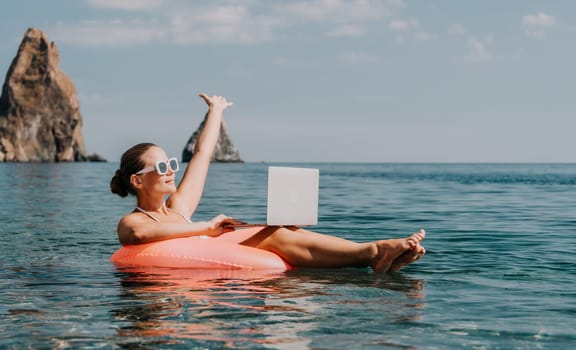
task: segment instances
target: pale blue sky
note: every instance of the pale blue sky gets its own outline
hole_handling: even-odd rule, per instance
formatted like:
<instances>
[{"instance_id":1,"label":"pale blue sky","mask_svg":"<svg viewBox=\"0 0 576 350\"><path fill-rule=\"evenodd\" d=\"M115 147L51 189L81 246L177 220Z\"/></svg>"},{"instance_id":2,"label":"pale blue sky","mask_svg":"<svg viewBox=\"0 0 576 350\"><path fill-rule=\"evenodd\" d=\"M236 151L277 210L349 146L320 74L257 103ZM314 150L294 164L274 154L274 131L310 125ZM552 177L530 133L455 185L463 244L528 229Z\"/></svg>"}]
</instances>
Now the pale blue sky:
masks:
<instances>
[{"instance_id":1,"label":"pale blue sky","mask_svg":"<svg viewBox=\"0 0 576 350\"><path fill-rule=\"evenodd\" d=\"M136 142L154 141L179 158L186 142L203 118L205 107L197 95L200 91L226 96L235 103L224 115L233 141L246 161L463 162L573 162L575 150L576 70L576 2L569 0L430 0L321 0L267 1L263 0L195 1L173 0L22 0L3 3L0 18L0 74L5 75L27 27L40 28L57 44L61 58L60 67L77 86L84 123L83 132L89 154L95 152L117 162L122 152Z\"/></svg>"}]
</instances>

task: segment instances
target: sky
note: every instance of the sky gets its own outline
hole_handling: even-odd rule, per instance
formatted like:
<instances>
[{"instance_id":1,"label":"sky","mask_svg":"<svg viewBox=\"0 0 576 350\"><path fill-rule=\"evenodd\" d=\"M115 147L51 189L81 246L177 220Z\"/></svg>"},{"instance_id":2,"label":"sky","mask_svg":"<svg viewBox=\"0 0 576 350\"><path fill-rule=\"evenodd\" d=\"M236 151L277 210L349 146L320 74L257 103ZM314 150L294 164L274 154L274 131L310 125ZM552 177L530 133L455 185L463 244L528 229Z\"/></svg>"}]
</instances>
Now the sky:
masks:
<instances>
[{"instance_id":1,"label":"sky","mask_svg":"<svg viewBox=\"0 0 576 350\"><path fill-rule=\"evenodd\" d=\"M574 162L576 146L576 43L576 2L571 0L348 0L199 0L22 0L3 3L0 15L0 75L5 75L29 26L43 30L60 52L60 67L76 85L83 122L83 136L88 153L97 153L111 161L119 161L122 152L137 142L155 142L170 154L179 157L187 141L203 119L206 108L198 93L225 96L234 103L223 116L232 141L247 162Z\"/></svg>"}]
</instances>

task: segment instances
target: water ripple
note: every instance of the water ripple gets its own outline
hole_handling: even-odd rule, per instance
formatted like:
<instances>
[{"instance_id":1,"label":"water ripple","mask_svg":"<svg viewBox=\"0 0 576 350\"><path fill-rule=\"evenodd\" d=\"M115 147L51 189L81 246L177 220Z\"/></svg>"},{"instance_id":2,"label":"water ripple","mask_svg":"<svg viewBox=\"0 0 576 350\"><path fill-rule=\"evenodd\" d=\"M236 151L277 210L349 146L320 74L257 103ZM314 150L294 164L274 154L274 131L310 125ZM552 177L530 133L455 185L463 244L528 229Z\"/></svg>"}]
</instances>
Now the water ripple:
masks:
<instances>
[{"instance_id":1,"label":"water ripple","mask_svg":"<svg viewBox=\"0 0 576 350\"><path fill-rule=\"evenodd\" d=\"M427 257L396 274L373 274L369 269L297 270L281 273L155 269L116 269L107 259L118 246L115 229L118 218L133 208L134 202L111 196L106 186L117 164L105 164L0 164L0 196L11 200L0 201L0 300L0 348L143 348L166 349L197 348L252 348L256 349L313 348L348 349L385 348L568 348L576 342L573 329L576 306L574 283L576 272L576 237L572 234L576 225L576 164L290 164L320 168L321 184L318 231L360 241L404 236L422 227L427 230ZM218 164L213 167L196 220L204 220L222 212L247 220L265 220L266 164Z\"/></svg>"}]
</instances>

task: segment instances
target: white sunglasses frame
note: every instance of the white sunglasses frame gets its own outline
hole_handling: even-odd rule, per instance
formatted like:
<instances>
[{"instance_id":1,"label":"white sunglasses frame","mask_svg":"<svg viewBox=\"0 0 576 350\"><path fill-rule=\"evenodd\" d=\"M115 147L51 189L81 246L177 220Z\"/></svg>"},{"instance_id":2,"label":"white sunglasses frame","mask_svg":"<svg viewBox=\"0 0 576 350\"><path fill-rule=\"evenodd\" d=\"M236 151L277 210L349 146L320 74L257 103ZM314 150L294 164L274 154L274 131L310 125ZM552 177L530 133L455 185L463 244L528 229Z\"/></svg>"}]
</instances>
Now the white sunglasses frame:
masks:
<instances>
[{"instance_id":1,"label":"white sunglasses frame","mask_svg":"<svg viewBox=\"0 0 576 350\"><path fill-rule=\"evenodd\" d=\"M168 172L169 168L172 172L176 172L179 171L179 163L178 158L174 157L172 158L171 158L166 161L158 161L152 166L147 167L135 173L137 175L139 175L154 171L159 175L164 175ZM162 173L159 169L159 164L162 163L166 164L166 171ZM177 162L176 163L176 169L173 169L171 165L169 164L173 161Z\"/></svg>"}]
</instances>

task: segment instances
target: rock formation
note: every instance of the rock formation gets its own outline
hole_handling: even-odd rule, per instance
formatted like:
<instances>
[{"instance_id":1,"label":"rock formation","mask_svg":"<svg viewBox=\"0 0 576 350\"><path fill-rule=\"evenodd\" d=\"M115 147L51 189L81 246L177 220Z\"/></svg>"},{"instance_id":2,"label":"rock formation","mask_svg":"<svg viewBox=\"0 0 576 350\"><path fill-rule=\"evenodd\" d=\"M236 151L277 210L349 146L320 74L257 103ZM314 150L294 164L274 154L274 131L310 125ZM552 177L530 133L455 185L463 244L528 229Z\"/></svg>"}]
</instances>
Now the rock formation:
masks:
<instances>
[{"instance_id":1,"label":"rock formation","mask_svg":"<svg viewBox=\"0 0 576 350\"><path fill-rule=\"evenodd\" d=\"M240 157L237 149L232 143L227 131L227 128L223 120L222 122L220 132L212 160L212 162L238 162L242 163L243 161ZM206 118L204 118L197 130L193 134L188 141L182 153L182 162L189 162L193 154L194 148L198 138L205 125Z\"/></svg>"},{"instance_id":2,"label":"rock formation","mask_svg":"<svg viewBox=\"0 0 576 350\"><path fill-rule=\"evenodd\" d=\"M87 156L81 131L82 121L75 85L59 68L59 55L55 43L49 42L46 35L38 29L30 28L26 32L16 55L7 73L0 99L0 161L33 162L58 162L85 161L98 155Z\"/></svg>"}]
</instances>

